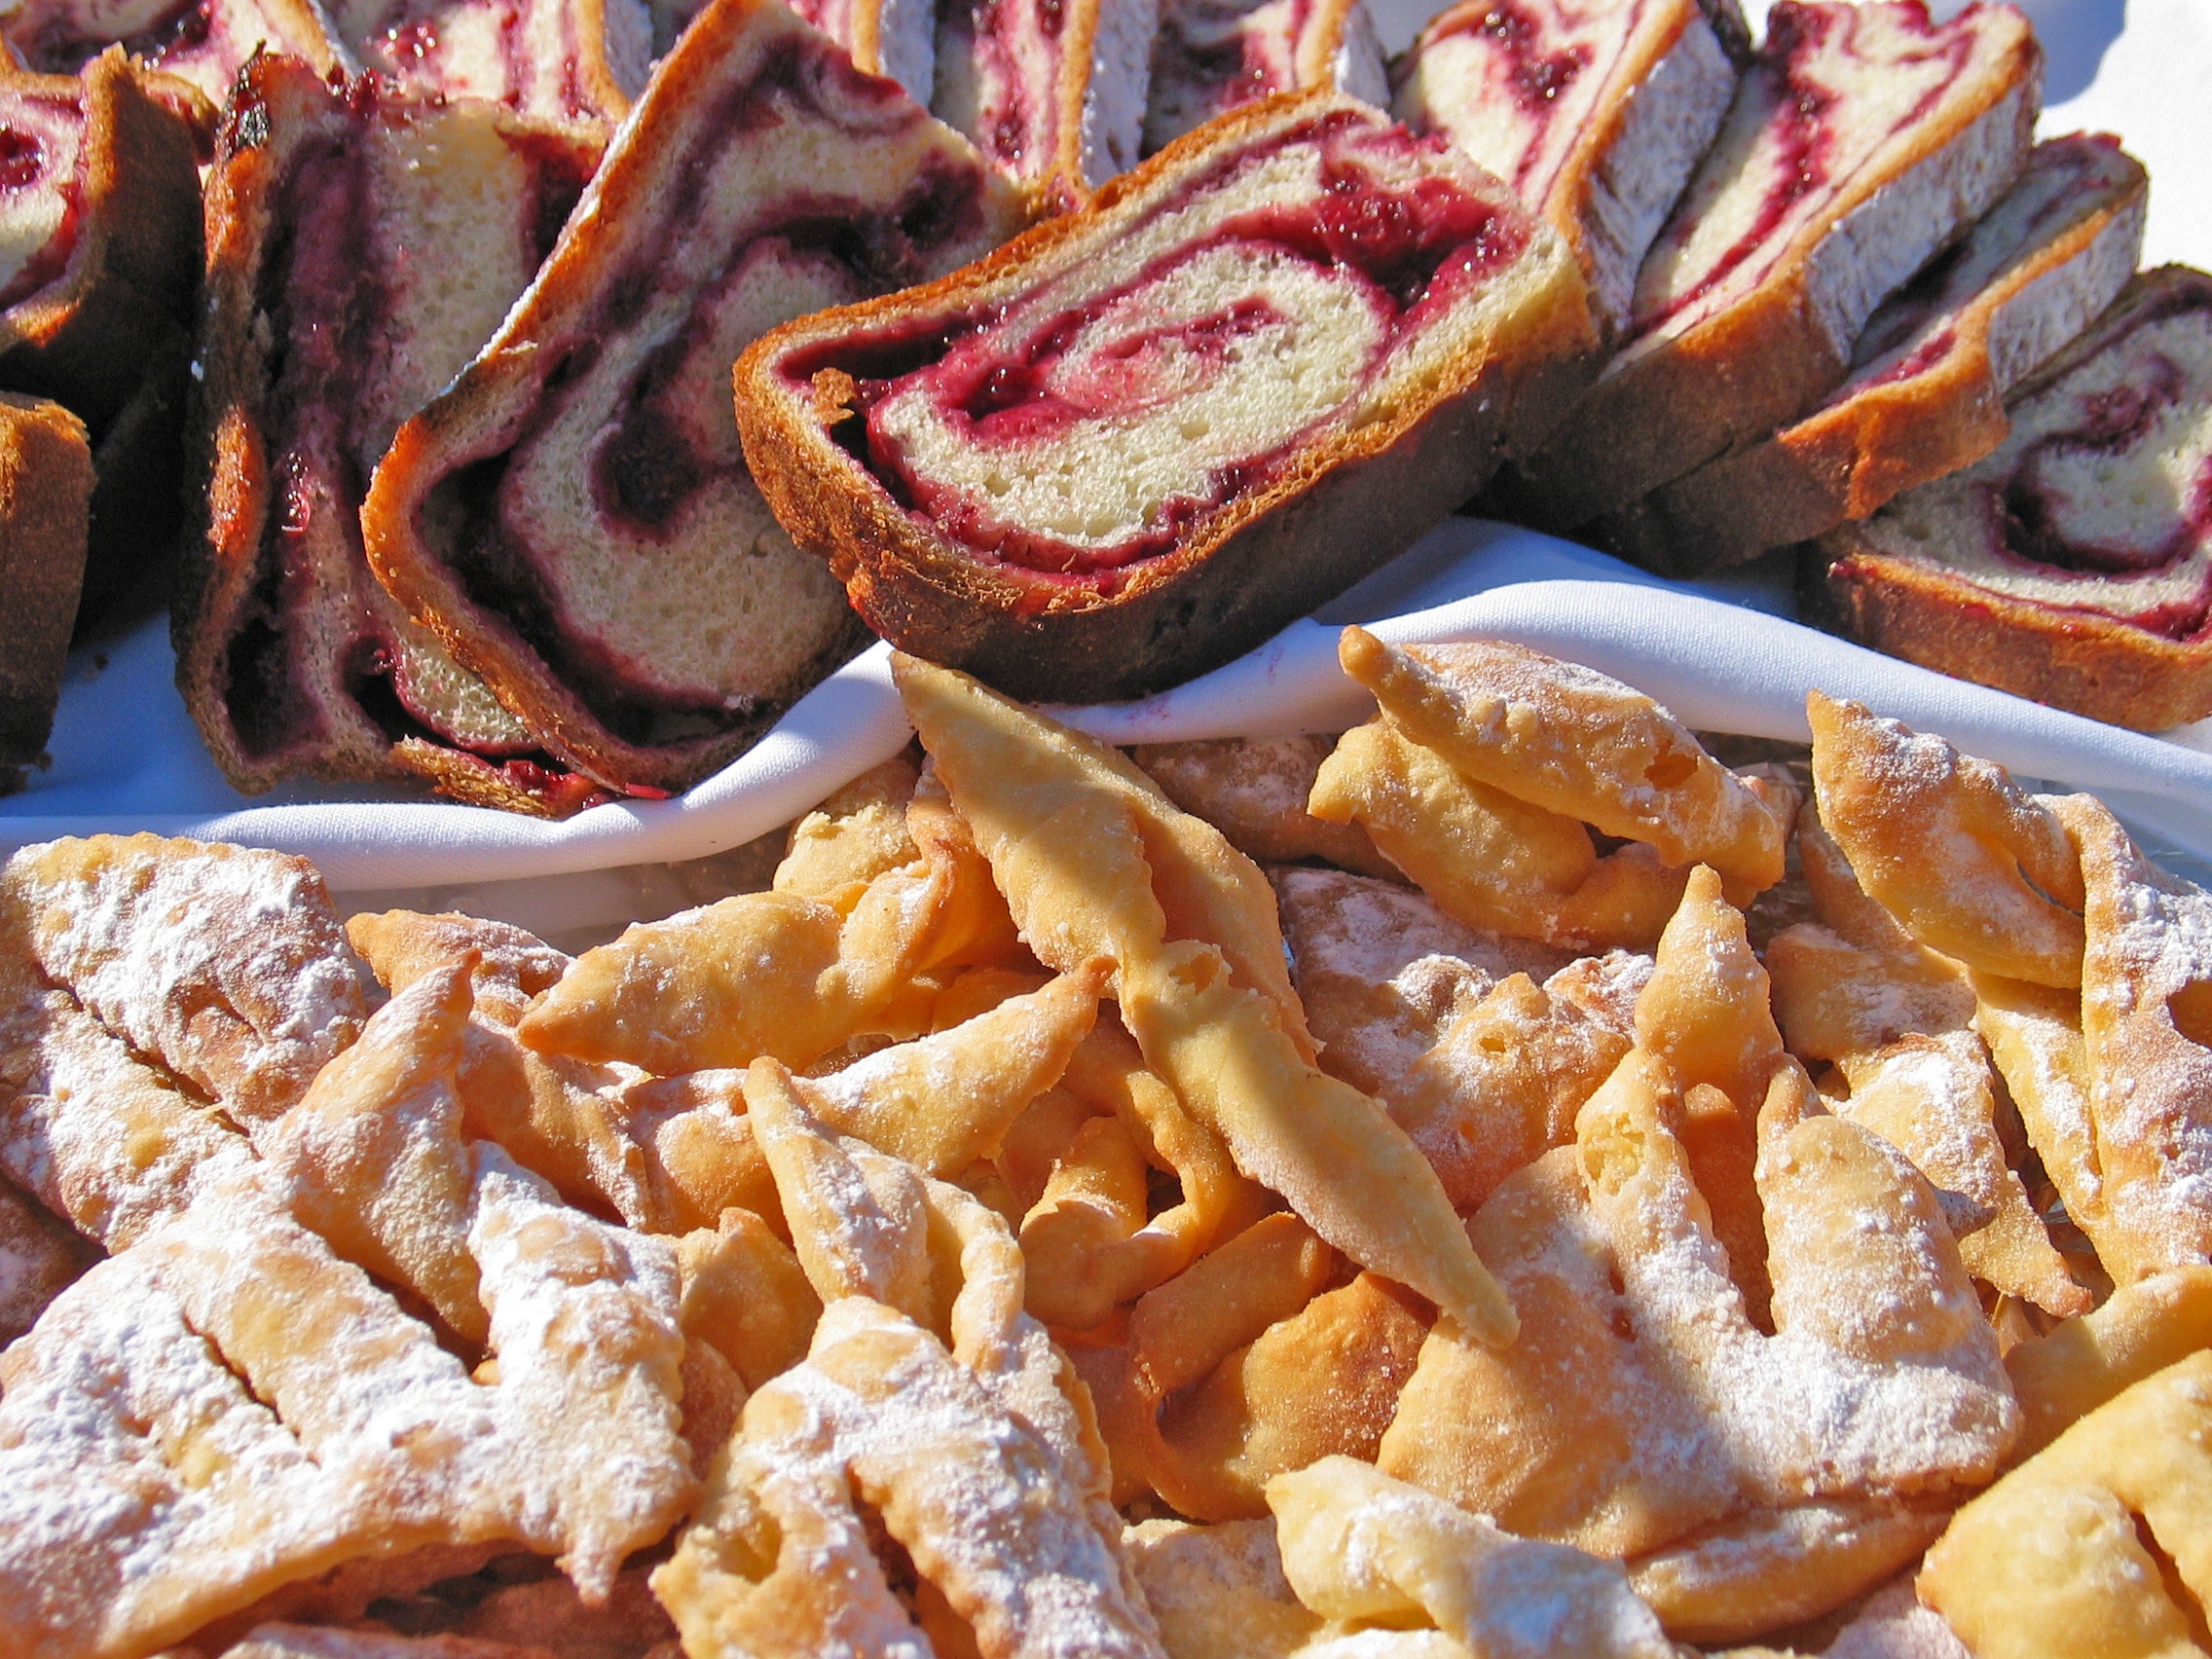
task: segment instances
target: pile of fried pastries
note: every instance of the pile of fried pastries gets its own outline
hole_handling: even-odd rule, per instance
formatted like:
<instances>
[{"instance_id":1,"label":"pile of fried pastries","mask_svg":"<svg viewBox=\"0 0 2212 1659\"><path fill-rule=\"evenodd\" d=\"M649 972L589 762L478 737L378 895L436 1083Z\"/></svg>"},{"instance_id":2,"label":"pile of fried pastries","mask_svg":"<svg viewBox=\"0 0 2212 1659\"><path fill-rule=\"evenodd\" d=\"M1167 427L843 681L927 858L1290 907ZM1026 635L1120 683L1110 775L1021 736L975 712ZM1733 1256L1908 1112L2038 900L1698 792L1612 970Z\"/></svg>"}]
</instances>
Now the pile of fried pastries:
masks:
<instances>
[{"instance_id":1,"label":"pile of fried pastries","mask_svg":"<svg viewBox=\"0 0 2212 1659\"><path fill-rule=\"evenodd\" d=\"M944 668L896 663L919 743L795 824L772 886L643 925L572 959L515 927L458 915L341 913L300 859L144 835L29 847L0 874L0 1654L7 1659L775 1659L775 1655L1322 1657L2181 1655L2205 1651L2212 1538L2212 896L2157 869L2096 799L2040 795L1935 737L1815 692L1812 750L1717 756L1649 698L1591 671L1495 643L1401 647L1349 628L1341 660L1380 712L1344 735L1110 750Z\"/></svg>"}]
</instances>

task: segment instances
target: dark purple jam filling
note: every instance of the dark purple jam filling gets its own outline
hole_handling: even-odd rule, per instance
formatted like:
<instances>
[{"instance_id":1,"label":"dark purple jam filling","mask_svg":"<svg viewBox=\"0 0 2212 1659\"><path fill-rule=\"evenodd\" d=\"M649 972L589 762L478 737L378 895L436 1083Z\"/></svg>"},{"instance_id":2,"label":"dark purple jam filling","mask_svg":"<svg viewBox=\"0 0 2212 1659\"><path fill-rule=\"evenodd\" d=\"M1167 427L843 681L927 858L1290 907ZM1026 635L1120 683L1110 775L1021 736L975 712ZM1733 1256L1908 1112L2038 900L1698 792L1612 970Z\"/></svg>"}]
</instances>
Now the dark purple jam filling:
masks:
<instances>
[{"instance_id":1,"label":"dark purple jam filling","mask_svg":"<svg viewBox=\"0 0 2212 1659\"><path fill-rule=\"evenodd\" d=\"M471 601L503 617L610 731L628 744L659 746L719 737L759 719L759 712L714 703L682 708L571 623L505 495L512 459L542 439L603 350L617 344L670 279L676 240L696 235L715 164L738 135L795 122L832 129L857 144L871 143L889 119L918 118L898 83L858 71L844 53L795 38L768 53L755 76L721 92L692 150L675 162L652 227L622 269L604 276L571 330L539 343L544 377L532 414L497 450L454 470L432 492L441 554ZM710 379L723 393L712 412L675 409L687 358L703 348L709 317L721 294L758 261L827 266L857 300L909 286L945 266L946 247L977 239L984 221L983 177L931 156L888 212L832 197L795 197L762 204L710 283L684 295L693 324L640 357L593 461L590 483L595 510L643 537L666 539L681 534L683 508L700 489L742 464L728 404L726 370ZM726 455L701 452L695 433L725 422L731 427Z\"/></svg>"},{"instance_id":2,"label":"dark purple jam filling","mask_svg":"<svg viewBox=\"0 0 2212 1659\"><path fill-rule=\"evenodd\" d=\"M120 40L128 55L158 68L171 55L183 55L204 44L211 31L210 0L184 0L139 32ZM80 34L67 15L56 15L27 41L18 41L27 66L38 72L72 75L106 49L113 37Z\"/></svg>"},{"instance_id":3,"label":"dark purple jam filling","mask_svg":"<svg viewBox=\"0 0 2212 1659\"><path fill-rule=\"evenodd\" d=\"M1249 295L1202 317L1126 335L1080 361L1070 356L1084 331L1125 300L1211 247L1240 244L1332 272L1347 304L1367 306L1381 319L1385 344L1377 361L1472 287L1524 254L1529 224L1510 204L1474 194L1446 173L1425 173L1399 187L1386 186L1356 159L1361 149L1444 155L1443 144L1339 112L1278 142L1321 141L1321 189L1315 196L1255 207L1222 222L1205 241L1167 252L1124 284L1048 320L1030 321L1014 306L994 313L922 319L793 352L779 367L791 385L805 386L826 370L850 377L850 415L830 431L903 507L986 558L1112 592L1125 580L1127 568L1173 549L1200 520L1270 485L1307 433L1284 433L1280 445L1214 470L1204 498L1175 498L1161 503L1158 519L1108 548L1081 547L984 520L964 496L909 469L881 421L879 410L892 396L920 389L963 438L979 448L1014 450L1054 438L1079 422L1150 413L1168 396L1166 361L1219 363L1246 337L1280 318L1265 296ZM1254 155L1246 150L1175 192L1155 213L1171 213L1223 183Z\"/></svg>"},{"instance_id":4,"label":"dark purple jam filling","mask_svg":"<svg viewBox=\"0 0 2212 1659\"><path fill-rule=\"evenodd\" d=\"M47 175L45 146L38 133L0 125L0 192L11 193L49 189L60 193L64 204L61 220L45 243L0 288L0 309L12 306L41 290L63 275L76 245L83 210L82 195L77 178L55 179Z\"/></svg>"},{"instance_id":5,"label":"dark purple jam filling","mask_svg":"<svg viewBox=\"0 0 2212 1659\"><path fill-rule=\"evenodd\" d=\"M1685 309L1693 307L1758 252L1797 204L1830 185L1832 130L1826 119L1836 94L1808 76L1805 61L1825 46L1834 29L1856 24L1853 7L1781 0L1769 14L1767 40L1737 96L1758 96L1770 106L1768 124L1781 158L1780 173L1747 229L1691 286L1658 312L1637 318L1630 339L1646 335ZM1962 69L1972 48L1972 27L1935 26L1923 6L1915 6L1918 31L1930 41L1930 55L1945 59L1948 72L1899 122L1900 129L1921 118ZM1661 240L1679 235L1671 223Z\"/></svg>"},{"instance_id":6,"label":"dark purple jam filling","mask_svg":"<svg viewBox=\"0 0 2212 1659\"><path fill-rule=\"evenodd\" d=\"M1524 114L1537 122L1539 129L1548 123L1554 102L1590 63L1592 55L1589 46L1577 43L1546 53L1542 23L1516 0L1497 0L1494 4L1452 32L1478 34L1488 39L1506 65L1505 85Z\"/></svg>"},{"instance_id":7,"label":"dark purple jam filling","mask_svg":"<svg viewBox=\"0 0 2212 1659\"><path fill-rule=\"evenodd\" d=\"M225 662L224 700L242 751L264 761L315 741L324 726L315 689L303 682L298 629L326 629L345 609L319 589L330 579L315 558L315 545L341 544L346 571L363 584L373 582L360 542L359 508L366 489L358 419L366 404L367 376L389 328L389 295L381 282L371 233L370 164L365 147L333 135L301 145L270 204L272 230L257 279L257 310L270 319L272 343L261 424L271 454L271 497L252 599L234 628ZM347 692L390 742L417 739L466 757L564 815L599 797L594 785L529 744L469 754L408 695L395 645L373 608L356 601L353 638L343 646L340 670ZM538 191L573 199L591 163L564 145L548 145L531 158L540 165ZM375 94L355 89L348 103L372 108ZM571 176L556 177L552 163L566 160Z\"/></svg>"}]
</instances>

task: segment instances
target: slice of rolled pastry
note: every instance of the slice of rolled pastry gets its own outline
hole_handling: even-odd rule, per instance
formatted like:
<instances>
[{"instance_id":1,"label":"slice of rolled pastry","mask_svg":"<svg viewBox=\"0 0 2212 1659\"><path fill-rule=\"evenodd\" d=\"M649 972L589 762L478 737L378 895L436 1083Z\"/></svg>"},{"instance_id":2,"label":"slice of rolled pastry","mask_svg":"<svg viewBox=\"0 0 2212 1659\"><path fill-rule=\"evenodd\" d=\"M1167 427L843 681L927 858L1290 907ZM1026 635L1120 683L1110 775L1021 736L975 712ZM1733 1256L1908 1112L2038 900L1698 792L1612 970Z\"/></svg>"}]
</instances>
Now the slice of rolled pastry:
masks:
<instances>
[{"instance_id":1,"label":"slice of rolled pastry","mask_svg":"<svg viewBox=\"0 0 2212 1659\"><path fill-rule=\"evenodd\" d=\"M1318 92L1255 103L1187 136L1102 193L1093 209L1047 224L983 263L920 290L795 321L756 344L735 370L740 432L763 493L796 541L827 559L864 618L903 648L965 668L1020 696L1078 700L1137 695L1237 655L1406 546L1466 498L1553 415L1594 341L1582 278L1562 238L1530 218L1501 183L1437 138L1418 138L1353 98Z\"/></svg>"},{"instance_id":2,"label":"slice of rolled pastry","mask_svg":"<svg viewBox=\"0 0 2212 1659\"><path fill-rule=\"evenodd\" d=\"M1164 0L1152 52L1150 87L1144 128L1144 151L1150 156L1183 133L1235 107L1273 92L1332 87L1380 106L1388 103L1389 92L1382 50L1364 0Z\"/></svg>"}]
</instances>

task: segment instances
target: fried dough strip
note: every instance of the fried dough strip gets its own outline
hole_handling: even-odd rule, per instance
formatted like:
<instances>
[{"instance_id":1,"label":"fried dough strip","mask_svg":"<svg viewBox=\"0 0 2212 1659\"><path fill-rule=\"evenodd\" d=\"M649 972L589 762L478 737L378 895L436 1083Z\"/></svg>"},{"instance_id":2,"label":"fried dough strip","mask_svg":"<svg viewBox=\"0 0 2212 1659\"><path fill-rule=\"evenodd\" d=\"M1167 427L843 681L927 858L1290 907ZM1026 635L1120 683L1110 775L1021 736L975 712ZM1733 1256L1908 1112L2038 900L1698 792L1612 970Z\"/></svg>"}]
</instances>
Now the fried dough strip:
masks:
<instances>
[{"instance_id":1,"label":"fried dough strip","mask_svg":"<svg viewBox=\"0 0 2212 1659\"><path fill-rule=\"evenodd\" d=\"M1362 828L1384 856L1451 916L1472 927L1579 949L1649 949L1678 901L1687 868L1665 865L1653 847L1634 841L1601 859L1583 823L1465 776L1441 753L1410 738L1386 718L1346 731L1318 772L1308 810L1323 823Z\"/></svg>"},{"instance_id":2,"label":"fried dough strip","mask_svg":"<svg viewBox=\"0 0 2212 1659\"><path fill-rule=\"evenodd\" d=\"M2016 1346L2005 1357L2021 1405L2025 1426L2013 1456L2022 1459L2040 1451L2073 1423L2137 1382L2212 1344L2212 1266L2191 1265L2118 1287L2101 1307Z\"/></svg>"},{"instance_id":3,"label":"fried dough strip","mask_svg":"<svg viewBox=\"0 0 2212 1659\"><path fill-rule=\"evenodd\" d=\"M1916 1585L1922 1601L1937 1610L1980 1659L2044 1659L2199 1653L2191 1632L2212 1587L2212 1354L2199 1352L2137 1383L2081 1420L1961 1510L1930 1552ZM2179 1603L2157 1556L2166 1558L2194 1606Z\"/></svg>"},{"instance_id":4,"label":"fried dough strip","mask_svg":"<svg viewBox=\"0 0 2212 1659\"><path fill-rule=\"evenodd\" d=\"M535 1052L518 1042L513 1031L536 998L564 976L571 959L519 927L463 916L395 911L353 916L347 923L348 936L389 994L398 995L423 975L474 955L471 1018L457 1079L469 1136L501 1144L526 1167L549 1180L571 1202L611 1211L633 1226L649 1226L654 1218L645 1186L645 1153L629 1132L621 1095L641 1079L636 1068Z\"/></svg>"},{"instance_id":5,"label":"fried dough strip","mask_svg":"<svg viewBox=\"0 0 2212 1659\"><path fill-rule=\"evenodd\" d=\"M0 872L0 932L23 940L45 974L110 1029L224 1106L243 1125L267 1122L293 1105L324 1063L353 1040L375 1000L373 982L350 949L321 878L306 860L265 851L141 834L59 840L23 849Z\"/></svg>"},{"instance_id":6,"label":"fried dough strip","mask_svg":"<svg viewBox=\"0 0 2212 1659\"><path fill-rule=\"evenodd\" d=\"M1593 1659L1671 1659L1677 1651L1619 1566L1568 1547L1510 1536L1483 1516L1472 1515L1351 1457L1331 1456L1269 1481L1267 1498L1276 1517L1283 1571L1303 1604L1329 1618L1400 1626L1418 1620L1431 1622L1470 1652L1491 1659L1543 1659L1566 1652Z\"/></svg>"},{"instance_id":7,"label":"fried dough strip","mask_svg":"<svg viewBox=\"0 0 2212 1659\"><path fill-rule=\"evenodd\" d=\"M1894 914L1918 941L1979 971L2051 986L2072 987L2081 980L2083 881L2078 856L2049 806L2022 792L2003 768L1960 754L1939 737L1918 734L1853 702L1832 699L1816 690L1808 694L1807 712L1813 732L1813 774L1821 822L1844 853L1864 891Z\"/></svg>"},{"instance_id":8,"label":"fried dough strip","mask_svg":"<svg viewBox=\"0 0 2212 1659\"><path fill-rule=\"evenodd\" d=\"M1152 1066L1196 1117L1222 1137L1242 1172L1278 1192L1320 1233L1359 1263L1429 1296L1485 1340L1507 1342L1515 1329L1512 1309L1468 1243L1434 1173L1416 1148L1373 1102L1318 1070L1289 981L1265 878L1209 827L1177 811L1124 759L1103 746L1052 725L960 675L900 655L894 671L926 748L984 854L1031 949L1064 973L1101 956L1115 962L1121 1014Z\"/></svg>"},{"instance_id":9,"label":"fried dough strip","mask_svg":"<svg viewBox=\"0 0 2212 1659\"><path fill-rule=\"evenodd\" d=\"M1340 637L1339 659L1346 674L1372 691L1396 728L1479 784L1622 839L1649 844L1667 867L1705 863L1719 871L1733 903L1744 903L1782 877L1791 811L1779 811L1706 753L1693 735L1651 698L1593 671L1516 645L1483 641L1404 648L1389 645L1363 629L1348 626Z\"/></svg>"}]
</instances>

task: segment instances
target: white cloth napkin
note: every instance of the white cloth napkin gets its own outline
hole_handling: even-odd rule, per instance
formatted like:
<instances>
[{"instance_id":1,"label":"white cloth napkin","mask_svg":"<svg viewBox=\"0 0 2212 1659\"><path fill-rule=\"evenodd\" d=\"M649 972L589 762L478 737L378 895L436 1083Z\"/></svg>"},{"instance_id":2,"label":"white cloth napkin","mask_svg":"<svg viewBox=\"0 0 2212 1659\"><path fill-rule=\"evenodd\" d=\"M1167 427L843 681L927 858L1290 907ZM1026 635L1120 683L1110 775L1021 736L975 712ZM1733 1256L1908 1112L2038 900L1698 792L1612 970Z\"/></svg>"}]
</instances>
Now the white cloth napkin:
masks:
<instances>
[{"instance_id":1,"label":"white cloth napkin","mask_svg":"<svg viewBox=\"0 0 2212 1659\"><path fill-rule=\"evenodd\" d=\"M1455 518L1362 586L1232 665L1145 702L1054 711L1071 722L1119 744L1334 728L1363 718L1363 694L1336 667L1337 626L1370 619L1382 637L1406 643L1483 637L1512 640L1586 663L1652 693L1698 729L1804 740L1807 687L1849 695L2032 777L2095 790L2176 847L2212 861L2212 755L2044 708L1887 658L1769 613L1782 592L1774 571L1706 588L1662 582L1605 556L1525 530ZM299 800L270 806L212 800L190 721L152 715L163 641L142 635L118 653L105 674L71 688L71 723L106 732L117 767L100 787L81 774L57 780L73 810L40 813L44 790L0 802L0 847L92 830L147 829L269 846L312 857L339 891L461 885L700 857L749 840L793 818L841 783L899 750L911 733L890 681L888 648L875 646L806 696L760 745L677 801L602 805L562 824L420 800Z\"/></svg>"},{"instance_id":2,"label":"white cloth napkin","mask_svg":"<svg viewBox=\"0 0 2212 1659\"><path fill-rule=\"evenodd\" d=\"M0 806L0 851L59 834L148 829L271 845L312 856L341 892L466 886L694 858L730 848L785 823L907 740L882 646L867 652L816 689L755 750L677 801L606 805L556 825L353 787L296 784L254 801L237 794L214 767L177 695L165 627L155 624L72 667L51 747L56 764ZM1586 662L1653 693L1701 729L1803 738L1802 698L1808 685L1852 695L2037 779L2095 790L2171 847L2212 862L2212 723L2161 740L2117 730L1908 667L1788 623L1788 574L1774 568L1697 586L1660 582L1613 560L1540 535L1456 519L1321 614L1328 623L1376 619L1378 632L1401 642L1485 636L1513 639ZM2154 171L2146 261L2212 259L2212 0L2023 0L2047 49L2046 135L2086 127L2118 131ZM1358 693L1335 669L1333 628L1308 620L1238 663L1147 703L1066 712L1077 724L1123 742L1329 727L1360 718ZM1385 44L1396 50L1439 8L1439 0L1372 0Z\"/></svg>"}]
</instances>

